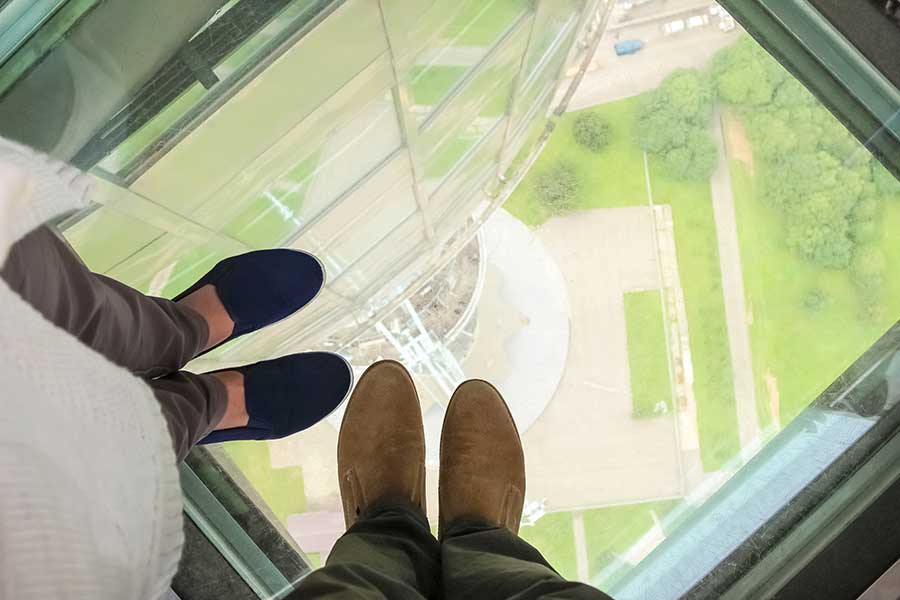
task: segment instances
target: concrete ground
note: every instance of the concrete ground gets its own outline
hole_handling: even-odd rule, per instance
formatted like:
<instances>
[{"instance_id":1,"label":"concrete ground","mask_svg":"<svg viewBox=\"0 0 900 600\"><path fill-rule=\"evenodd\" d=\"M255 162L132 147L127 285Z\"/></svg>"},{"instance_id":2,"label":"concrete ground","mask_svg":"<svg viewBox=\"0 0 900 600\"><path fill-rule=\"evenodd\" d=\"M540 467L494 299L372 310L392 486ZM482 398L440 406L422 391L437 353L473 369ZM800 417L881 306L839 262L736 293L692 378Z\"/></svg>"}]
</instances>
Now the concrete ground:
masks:
<instances>
[{"instance_id":1,"label":"concrete ground","mask_svg":"<svg viewBox=\"0 0 900 600\"><path fill-rule=\"evenodd\" d=\"M718 165L711 179L712 201L715 220L727 324L734 379L735 395L741 448L751 456L759 441L760 432L755 393L755 388L748 319L749 312L746 300L730 168L720 111L716 109L713 119L713 137L718 151Z\"/></svg>"},{"instance_id":2,"label":"concrete ground","mask_svg":"<svg viewBox=\"0 0 900 600\"><path fill-rule=\"evenodd\" d=\"M489 265L477 315L478 327L472 349L463 362L466 377L490 380L500 391L509 405L520 432L528 430L554 398L565 369L570 338L571 315L566 283L555 258L530 229L503 209L498 209L483 227L486 254Z\"/></svg>"},{"instance_id":3,"label":"concrete ground","mask_svg":"<svg viewBox=\"0 0 900 600\"><path fill-rule=\"evenodd\" d=\"M659 274L650 211L643 207L585 210L549 220L536 232L562 271L568 287L572 325L566 370L555 398L523 438L528 470L528 498L546 499L549 511L625 503L681 495L683 491L676 421L672 415L647 419L633 419L623 297L626 292L659 288Z\"/></svg>"},{"instance_id":4,"label":"concrete ground","mask_svg":"<svg viewBox=\"0 0 900 600\"><path fill-rule=\"evenodd\" d=\"M633 96L657 87L667 75L677 68L704 68L718 50L734 42L740 34L740 27L726 33L718 29L717 19L711 19L708 26L667 35L662 32L663 23L676 17L664 17L657 20L645 21L635 25L624 25L605 33L592 62L591 69L585 76L569 105L568 110L576 110ZM617 56L613 48L616 42L629 39L640 39L646 46L634 55Z\"/></svg>"}]
</instances>

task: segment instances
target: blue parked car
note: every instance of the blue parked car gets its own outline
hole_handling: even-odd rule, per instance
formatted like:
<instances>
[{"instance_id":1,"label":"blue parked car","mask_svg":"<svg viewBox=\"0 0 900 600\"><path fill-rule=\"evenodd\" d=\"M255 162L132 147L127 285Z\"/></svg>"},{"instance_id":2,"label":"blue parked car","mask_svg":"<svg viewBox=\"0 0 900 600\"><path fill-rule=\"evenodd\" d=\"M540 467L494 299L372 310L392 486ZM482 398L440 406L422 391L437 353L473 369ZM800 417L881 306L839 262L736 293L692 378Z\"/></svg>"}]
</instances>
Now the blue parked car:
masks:
<instances>
[{"instance_id":1,"label":"blue parked car","mask_svg":"<svg viewBox=\"0 0 900 600\"><path fill-rule=\"evenodd\" d=\"M618 42L613 46L617 56L620 56L634 54L641 50L644 45L642 41L637 39L631 39Z\"/></svg>"}]
</instances>

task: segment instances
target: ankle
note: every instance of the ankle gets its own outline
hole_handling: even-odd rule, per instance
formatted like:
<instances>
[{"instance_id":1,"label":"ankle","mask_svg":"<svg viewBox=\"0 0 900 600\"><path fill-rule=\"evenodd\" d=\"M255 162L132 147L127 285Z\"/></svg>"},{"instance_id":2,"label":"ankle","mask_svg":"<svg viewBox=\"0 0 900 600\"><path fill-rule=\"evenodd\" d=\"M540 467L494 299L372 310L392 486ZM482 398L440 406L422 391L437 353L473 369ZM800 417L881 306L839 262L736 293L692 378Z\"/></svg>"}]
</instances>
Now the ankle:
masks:
<instances>
[{"instance_id":1,"label":"ankle","mask_svg":"<svg viewBox=\"0 0 900 600\"><path fill-rule=\"evenodd\" d=\"M230 337L234 329L234 323L218 296L214 286L208 284L178 301L178 304L194 311L202 317L208 327L208 338L203 349L204 350L216 345Z\"/></svg>"},{"instance_id":2,"label":"ankle","mask_svg":"<svg viewBox=\"0 0 900 600\"><path fill-rule=\"evenodd\" d=\"M220 430L246 426L250 420L246 408L243 375L237 371L221 371L209 374L222 383L226 390L227 400L225 413L220 421L216 426L214 430Z\"/></svg>"}]
</instances>

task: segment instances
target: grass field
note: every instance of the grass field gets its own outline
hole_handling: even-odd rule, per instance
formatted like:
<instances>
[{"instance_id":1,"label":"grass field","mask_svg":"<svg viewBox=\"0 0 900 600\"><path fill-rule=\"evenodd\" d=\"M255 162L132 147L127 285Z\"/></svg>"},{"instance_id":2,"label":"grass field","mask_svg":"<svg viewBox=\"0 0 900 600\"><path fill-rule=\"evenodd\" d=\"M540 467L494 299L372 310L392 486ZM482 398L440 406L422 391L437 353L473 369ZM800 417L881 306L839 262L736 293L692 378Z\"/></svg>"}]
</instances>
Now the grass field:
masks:
<instances>
[{"instance_id":1,"label":"grass field","mask_svg":"<svg viewBox=\"0 0 900 600\"><path fill-rule=\"evenodd\" d=\"M654 527L657 519L661 519L678 504L678 500L666 500L584 510L583 515L590 577L592 582L599 583L604 587L612 585L617 574L613 569L612 578L608 570L603 581L597 581L600 574L609 568L621 564L624 568L623 556L646 534ZM571 579L577 578L577 565L573 526L574 512L558 512L545 515L533 526L523 526L519 532L522 537L541 551L550 564L565 577Z\"/></svg>"},{"instance_id":2,"label":"grass field","mask_svg":"<svg viewBox=\"0 0 900 600\"><path fill-rule=\"evenodd\" d=\"M523 526L520 530L520 536L541 551L550 564L564 577L568 579L573 579L577 577L577 568L574 541L572 514L568 512L548 513L540 518L534 526Z\"/></svg>"},{"instance_id":3,"label":"grass field","mask_svg":"<svg viewBox=\"0 0 900 600\"><path fill-rule=\"evenodd\" d=\"M796 255L783 244L783 217L757 199L752 176L746 164L732 160L730 165L734 188L740 246L748 305L753 316L750 330L759 413L764 425L772 422L774 410L778 412L781 424L787 424L875 341L900 315L900 279L887 277L884 298L887 308L884 320L874 322L861 318L859 297L846 272L824 269ZM890 236L900 225L900 201L886 204L880 218L885 236L881 244L888 261L887 273L896 273L900 268L900 246ZM804 307L803 296L812 290L820 290L826 298L825 305L817 311Z\"/></svg>"},{"instance_id":4,"label":"grass field","mask_svg":"<svg viewBox=\"0 0 900 600\"><path fill-rule=\"evenodd\" d=\"M673 180L659 173L650 160L650 174L655 203L672 205L677 257L688 317L690 346L692 355L702 461L706 470L717 470L738 453L739 443L730 353L728 341L710 186L706 183L695 183ZM572 124L579 112L569 113L563 116L531 170L503 207L528 225L538 226L551 216L534 194L535 176L559 160L566 161L574 167L581 180L575 204L576 209L645 205L647 201L643 155L634 140L635 99L628 99L588 109L604 118L611 127L611 142L602 152L593 153L576 144L572 137Z\"/></svg>"},{"instance_id":5,"label":"grass field","mask_svg":"<svg viewBox=\"0 0 900 600\"><path fill-rule=\"evenodd\" d=\"M564 114L540 155L527 176L506 202L503 207L529 226L538 226L551 216L534 194L533 183L536 175L559 161L564 161L572 165L580 177L581 183L576 201L576 208L581 209L641 205L646 204L646 191L642 153L634 142L633 129L635 106L634 100L626 100L588 109L603 117L611 127L611 140L609 145L599 153L594 153L576 144L572 138L572 124L578 112Z\"/></svg>"},{"instance_id":6,"label":"grass field","mask_svg":"<svg viewBox=\"0 0 900 600\"><path fill-rule=\"evenodd\" d=\"M589 568L591 581L597 583L597 579L603 571L622 562L622 556L637 542L655 526L655 519L660 519L677 505L677 500L651 502L586 510L584 516L588 553L590 559ZM609 587L614 583L615 577L604 577L601 583L602 587Z\"/></svg>"},{"instance_id":7,"label":"grass field","mask_svg":"<svg viewBox=\"0 0 900 600\"><path fill-rule=\"evenodd\" d=\"M626 293L624 300L633 413L634 417L650 417L666 413L672 409L672 400L664 319L660 295L657 290ZM661 402L665 407L665 411L661 413L659 408Z\"/></svg>"},{"instance_id":8,"label":"grass field","mask_svg":"<svg viewBox=\"0 0 900 600\"><path fill-rule=\"evenodd\" d=\"M711 189L708 183L696 183L673 180L659 173L650 160L651 182L655 204L671 204L675 232L676 250L688 321L690 346L694 376L693 386L696 403L702 462L706 470L717 470L739 453L740 448L734 392L732 368L725 313L715 225L712 209Z\"/></svg>"},{"instance_id":9,"label":"grass field","mask_svg":"<svg viewBox=\"0 0 900 600\"><path fill-rule=\"evenodd\" d=\"M302 472L299 467L272 468L267 444L263 442L232 442L221 446L241 470L280 521L285 524L289 515L304 512L306 508Z\"/></svg>"}]
</instances>

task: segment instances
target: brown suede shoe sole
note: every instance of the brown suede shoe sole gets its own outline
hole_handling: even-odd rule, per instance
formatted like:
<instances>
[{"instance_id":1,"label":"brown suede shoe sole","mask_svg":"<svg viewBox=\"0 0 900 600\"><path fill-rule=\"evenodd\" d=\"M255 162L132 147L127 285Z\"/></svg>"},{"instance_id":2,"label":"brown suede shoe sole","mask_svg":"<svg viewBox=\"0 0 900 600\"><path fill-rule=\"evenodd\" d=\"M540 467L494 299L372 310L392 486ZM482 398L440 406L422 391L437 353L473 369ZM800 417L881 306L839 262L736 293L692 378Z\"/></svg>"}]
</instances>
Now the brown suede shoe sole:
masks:
<instances>
[{"instance_id":1,"label":"brown suede shoe sole","mask_svg":"<svg viewBox=\"0 0 900 600\"><path fill-rule=\"evenodd\" d=\"M373 503L386 500L410 501L425 513L425 439L420 405L412 378L402 365L394 361L381 361L369 367L360 379L348 403L342 422L338 444L338 475L346 526L350 527Z\"/></svg>"},{"instance_id":2,"label":"brown suede shoe sole","mask_svg":"<svg viewBox=\"0 0 900 600\"><path fill-rule=\"evenodd\" d=\"M524 453L516 426L508 407L499 392L489 383L479 380L471 380L460 384L448 405L441 434L439 496L439 537L443 538L446 527L455 520L469 518L489 522L518 533L525 493L525 474Z\"/></svg>"}]
</instances>

